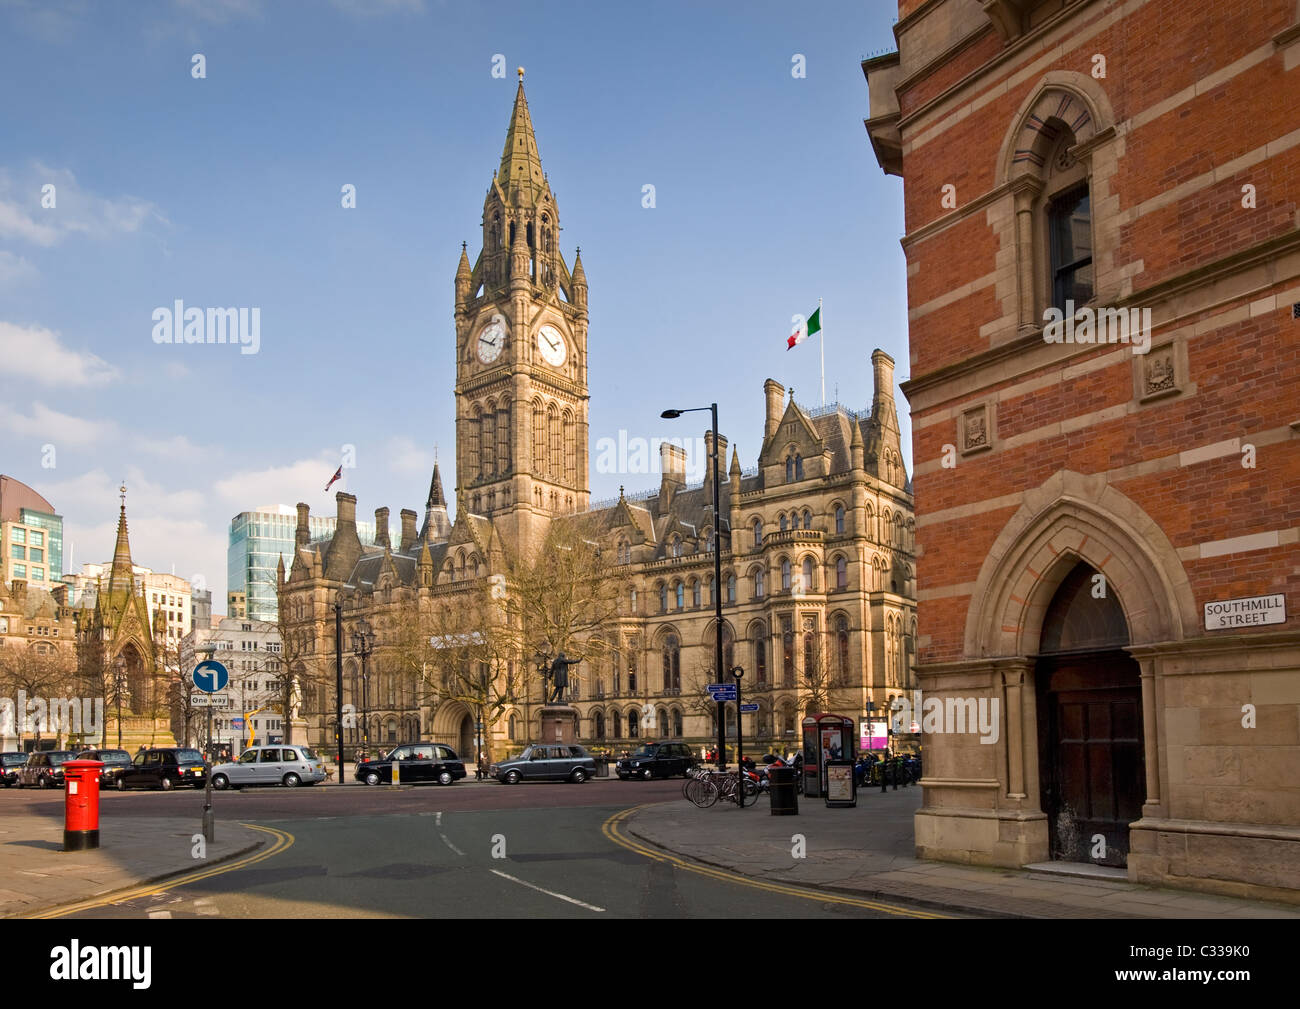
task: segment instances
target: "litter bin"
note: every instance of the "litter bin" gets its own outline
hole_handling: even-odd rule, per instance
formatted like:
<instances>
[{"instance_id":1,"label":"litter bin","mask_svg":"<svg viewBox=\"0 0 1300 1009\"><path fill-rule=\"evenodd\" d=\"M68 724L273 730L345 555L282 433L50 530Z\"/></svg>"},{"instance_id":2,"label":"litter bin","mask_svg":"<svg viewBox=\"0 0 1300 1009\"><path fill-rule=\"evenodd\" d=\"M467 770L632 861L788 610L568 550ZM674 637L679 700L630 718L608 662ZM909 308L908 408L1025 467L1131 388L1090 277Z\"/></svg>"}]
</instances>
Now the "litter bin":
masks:
<instances>
[{"instance_id":1,"label":"litter bin","mask_svg":"<svg viewBox=\"0 0 1300 1009\"><path fill-rule=\"evenodd\" d=\"M798 802L796 788L796 770L791 767L769 767L768 772L771 815L777 816L790 815L798 815Z\"/></svg>"},{"instance_id":2,"label":"litter bin","mask_svg":"<svg viewBox=\"0 0 1300 1009\"><path fill-rule=\"evenodd\" d=\"M609 763L608 759L598 757L595 761L595 771L594 776L598 778L607 778L610 776Z\"/></svg>"}]
</instances>

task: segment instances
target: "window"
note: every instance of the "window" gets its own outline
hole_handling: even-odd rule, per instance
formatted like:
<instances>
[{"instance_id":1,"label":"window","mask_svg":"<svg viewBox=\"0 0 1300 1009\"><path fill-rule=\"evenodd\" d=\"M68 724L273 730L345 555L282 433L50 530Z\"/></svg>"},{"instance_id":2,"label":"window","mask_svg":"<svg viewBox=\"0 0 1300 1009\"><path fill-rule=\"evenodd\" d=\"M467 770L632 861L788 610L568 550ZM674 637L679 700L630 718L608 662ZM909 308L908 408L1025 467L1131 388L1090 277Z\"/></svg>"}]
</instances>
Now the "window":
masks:
<instances>
[{"instance_id":1,"label":"window","mask_svg":"<svg viewBox=\"0 0 1300 1009\"><path fill-rule=\"evenodd\" d=\"M680 582L675 583L675 591L676 607L679 611L684 608L684 585Z\"/></svg>"},{"instance_id":2,"label":"window","mask_svg":"<svg viewBox=\"0 0 1300 1009\"><path fill-rule=\"evenodd\" d=\"M791 688L794 684L794 660L793 656L794 640L792 625L792 618L784 615L781 619L782 630L783 662L782 667L783 685Z\"/></svg>"},{"instance_id":3,"label":"window","mask_svg":"<svg viewBox=\"0 0 1300 1009\"><path fill-rule=\"evenodd\" d=\"M12 565L13 571L13 577L21 579L26 578L26 565L15 563Z\"/></svg>"},{"instance_id":4,"label":"window","mask_svg":"<svg viewBox=\"0 0 1300 1009\"><path fill-rule=\"evenodd\" d=\"M736 579L734 574L727 576L726 591L726 602L733 605L736 601Z\"/></svg>"},{"instance_id":5,"label":"window","mask_svg":"<svg viewBox=\"0 0 1300 1009\"><path fill-rule=\"evenodd\" d=\"M787 456L786 461L786 482L794 482L794 461L792 456Z\"/></svg>"},{"instance_id":6,"label":"window","mask_svg":"<svg viewBox=\"0 0 1300 1009\"><path fill-rule=\"evenodd\" d=\"M674 536L671 548L671 554L674 558L678 558L682 556L682 542L680 536Z\"/></svg>"},{"instance_id":7,"label":"window","mask_svg":"<svg viewBox=\"0 0 1300 1009\"><path fill-rule=\"evenodd\" d=\"M836 558L836 587L841 590L847 588L847 560L842 556Z\"/></svg>"},{"instance_id":8,"label":"window","mask_svg":"<svg viewBox=\"0 0 1300 1009\"><path fill-rule=\"evenodd\" d=\"M811 529L811 519L812 517L810 511L805 510L803 514L803 529Z\"/></svg>"},{"instance_id":9,"label":"window","mask_svg":"<svg viewBox=\"0 0 1300 1009\"><path fill-rule=\"evenodd\" d=\"M813 563L811 557L805 557L802 564L802 578L804 591L812 591L814 587L813 576Z\"/></svg>"},{"instance_id":10,"label":"window","mask_svg":"<svg viewBox=\"0 0 1300 1009\"><path fill-rule=\"evenodd\" d=\"M637 665L635 652L628 655L628 687L629 693L635 694L637 690Z\"/></svg>"},{"instance_id":11,"label":"window","mask_svg":"<svg viewBox=\"0 0 1300 1009\"><path fill-rule=\"evenodd\" d=\"M508 739L514 742L517 738L517 716L512 714L509 718L508 723Z\"/></svg>"},{"instance_id":12,"label":"window","mask_svg":"<svg viewBox=\"0 0 1300 1009\"><path fill-rule=\"evenodd\" d=\"M768 676L766 625L760 622L753 627L753 663L755 674L755 682L760 685L766 684Z\"/></svg>"},{"instance_id":13,"label":"window","mask_svg":"<svg viewBox=\"0 0 1300 1009\"><path fill-rule=\"evenodd\" d=\"M680 709L674 709L672 716L672 735L676 738L681 738L683 735L683 716Z\"/></svg>"},{"instance_id":14,"label":"window","mask_svg":"<svg viewBox=\"0 0 1300 1009\"><path fill-rule=\"evenodd\" d=\"M845 510L843 506L837 506L835 512L835 533L838 535L843 535L845 531Z\"/></svg>"},{"instance_id":15,"label":"window","mask_svg":"<svg viewBox=\"0 0 1300 1009\"><path fill-rule=\"evenodd\" d=\"M26 548L15 543L11 545L11 559L20 560L26 560Z\"/></svg>"},{"instance_id":16,"label":"window","mask_svg":"<svg viewBox=\"0 0 1300 1009\"><path fill-rule=\"evenodd\" d=\"M663 648L663 687L665 692L672 691L680 691L681 683L680 660L680 646L676 635L669 635L665 640Z\"/></svg>"},{"instance_id":17,"label":"window","mask_svg":"<svg viewBox=\"0 0 1300 1009\"><path fill-rule=\"evenodd\" d=\"M836 618L836 637L837 679L842 684L849 683L849 634L847 618L842 615Z\"/></svg>"},{"instance_id":18,"label":"window","mask_svg":"<svg viewBox=\"0 0 1300 1009\"><path fill-rule=\"evenodd\" d=\"M1053 199L1048 208L1048 221L1052 276L1052 305L1064 312L1067 299L1079 307L1093 298L1093 283L1090 200L1088 190L1085 186L1069 191Z\"/></svg>"},{"instance_id":19,"label":"window","mask_svg":"<svg viewBox=\"0 0 1300 1009\"><path fill-rule=\"evenodd\" d=\"M30 530L30 545L36 547L44 547L44 533L38 530Z\"/></svg>"},{"instance_id":20,"label":"window","mask_svg":"<svg viewBox=\"0 0 1300 1009\"><path fill-rule=\"evenodd\" d=\"M782 559L781 566L782 590L787 592L791 587L791 566L788 559Z\"/></svg>"},{"instance_id":21,"label":"window","mask_svg":"<svg viewBox=\"0 0 1300 1009\"><path fill-rule=\"evenodd\" d=\"M639 734L639 724L637 714L635 710L630 710L627 714L627 736L630 738L638 738Z\"/></svg>"},{"instance_id":22,"label":"window","mask_svg":"<svg viewBox=\"0 0 1300 1009\"><path fill-rule=\"evenodd\" d=\"M754 549L757 550L761 549L763 536L763 522L759 519L755 519L752 526Z\"/></svg>"},{"instance_id":23,"label":"window","mask_svg":"<svg viewBox=\"0 0 1300 1009\"><path fill-rule=\"evenodd\" d=\"M26 532L24 529L15 527L11 531L11 538L13 543L20 544L26 544Z\"/></svg>"},{"instance_id":24,"label":"window","mask_svg":"<svg viewBox=\"0 0 1300 1009\"><path fill-rule=\"evenodd\" d=\"M762 598L764 594L764 572L762 568L757 568L754 573L755 598Z\"/></svg>"},{"instance_id":25,"label":"window","mask_svg":"<svg viewBox=\"0 0 1300 1009\"><path fill-rule=\"evenodd\" d=\"M785 515L781 514L779 518L779 528L781 532L787 531L787 519Z\"/></svg>"},{"instance_id":26,"label":"window","mask_svg":"<svg viewBox=\"0 0 1300 1009\"><path fill-rule=\"evenodd\" d=\"M660 612L667 612L668 606L667 584L660 584L659 589L659 596Z\"/></svg>"},{"instance_id":27,"label":"window","mask_svg":"<svg viewBox=\"0 0 1300 1009\"><path fill-rule=\"evenodd\" d=\"M700 582L697 580L693 580L691 584L692 592L692 605L698 608L701 604L701 591Z\"/></svg>"},{"instance_id":28,"label":"window","mask_svg":"<svg viewBox=\"0 0 1300 1009\"><path fill-rule=\"evenodd\" d=\"M605 740L605 718L603 712L597 711L594 715L593 722L594 738L598 740Z\"/></svg>"},{"instance_id":29,"label":"window","mask_svg":"<svg viewBox=\"0 0 1300 1009\"><path fill-rule=\"evenodd\" d=\"M620 712L616 710L611 714L612 730L612 736L616 739L622 737L622 730L621 726L622 720Z\"/></svg>"},{"instance_id":30,"label":"window","mask_svg":"<svg viewBox=\"0 0 1300 1009\"><path fill-rule=\"evenodd\" d=\"M803 464L801 455L796 454L794 462L795 462L795 480L802 480L804 476Z\"/></svg>"}]
</instances>

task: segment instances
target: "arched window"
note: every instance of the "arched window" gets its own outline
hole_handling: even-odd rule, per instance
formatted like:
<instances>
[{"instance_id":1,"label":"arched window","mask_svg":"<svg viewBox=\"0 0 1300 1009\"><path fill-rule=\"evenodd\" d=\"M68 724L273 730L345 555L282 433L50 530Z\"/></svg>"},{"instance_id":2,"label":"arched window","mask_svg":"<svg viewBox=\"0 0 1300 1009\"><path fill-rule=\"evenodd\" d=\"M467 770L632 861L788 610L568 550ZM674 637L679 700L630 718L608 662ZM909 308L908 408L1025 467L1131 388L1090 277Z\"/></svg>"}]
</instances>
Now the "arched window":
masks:
<instances>
[{"instance_id":1,"label":"arched window","mask_svg":"<svg viewBox=\"0 0 1300 1009\"><path fill-rule=\"evenodd\" d=\"M547 416L547 423L549 446L549 460L548 473L555 478L560 478L563 472L563 434L558 410L555 404L548 404Z\"/></svg>"},{"instance_id":2,"label":"arched window","mask_svg":"<svg viewBox=\"0 0 1300 1009\"><path fill-rule=\"evenodd\" d=\"M787 456L786 461L786 482L793 482L794 480L795 468L793 456Z\"/></svg>"},{"instance_id":3,"label":"arched window","mask_svg":"<svg viewBox=\"0 0 1300 1009\"><path fill-rule=\"evenodd\" d=\"M813 563L811 557L805 557L802 564L802 571L803 587L804 591L809 592L814 591L813 570Z\"/></svg>"},{"instance_id":4,"label":"arched window","mask_svg":"<svg viewBox=\"0 0 1300 1009\"><path fill-rule=\"evenodd\" d=\"M673 709L672 714L672 736L675 738L681 738L683 735L683 717L681 709Z\"/></svg>"},{"instance_id":5,"label":"arched window","mask_svg":"<svg viewBox=\"0 0 1300 1009\"><path fill-rule=\"evenodd\" d=\"M836 618L836 638L837 680L842 684L848 684L850 675L849 664L849 637L848 622L845 616L841 615Z\"/></svg>"},{"instance_id":6,"label":"arched window","mask_svg":"<svg viewBox=\"0 0 1300 1009\"><path fill-rule=\"evenodd\" d=\"M680 646L677 636L669 634L665 639L662 652L663 668L663 688L665 692L680 690L681 683L680 662Z\"/></svg>"},{"instance_id":7,"label":"arched window","mask_svg":"<svg viewBox=\"0 0 1300 1009\"><path fill-rule=\"evenodd\" d=\"M788 688L794 686L794 637L791 616L781 616L782 634L782 686Z\"/></svg>"},{"instance_id":8,"label":"arched window","mask_svg":"<svg viewBox=\"0 0 1300 1009\"><path fill-rule=\"evenodd\" d=\"M637 670L638 666L636 650L638 644L634 641L630 643L630 650L627 657L628 689L630 694L635 694L637 691Z\"/></svg>"},{"instance_id":9,"label":"arched window","mask_svg":"<svg viewBox=\"0 0 1300 1009\"><path fill-rule=\"evenodd\" d=\"M802 480L804 477L803 463L801 455L796 454L795 459L795 480Z\"/></svg>"},{"instance_id":10,"label":"arched window","mask_svg":"<svg viewBox=\"0 0 1300 1009\"><path fill-rule=\"evenodd\" d=\"M781 532L787 531L787 518L785 514L781 514L779 518L779 527Z\"/></svg>"},{"instance_id":11,"label":"arched window","mask_svg":"<svg viewBox=\"0 0 1300 1009\"><path fill-rule=\"evenodd\" d=\"M843 555L836 558L836 585L837 589L846 589L848 585L847 570L847 560Z\"/></svg>"},{"instance_id":12,"label":"arched window","mask_svg":"<svg viewBox=\"0 0 1300 1009\"><path fill-rule=\"evenodd\" d=\"M612 727L612 735L614 739L622 738L622 717L619 711L615 710L611 713Z\"/></svg>"},{"instance_id":13,"label":"arched window","mask_svg":"<svg viewBox=\"0 0 1300 1009\"><path fill-rule=\"evenodd\" d=\"M639 713L636 709L628 710L627 717L627 734L628 738L639 738Z\"/></svg>"},{"instance_id":14,"label":"arched window","mask_svg":"<svg viewBox=\"0 0 1300 1009\"><path fill-rule=\"evenodd\" d=\"M755 598L762 598L765 590L764 585L764 569L760 567L755 569L754 574L754 590Z\"/></svg>"},{"instance_id":15,"label":"arched window","mask_svg":"<svg viewBox=\"0 0 1300 1009\"><path fill-rule=\"evenodd\" d=\"M788 592L791 588L791 565L789 559L782 559L781 568L782 590Z\"/></svg>"},{"instance_id":16,"label":"arched window","mask_svg":"<svg viewBox=\"0 0 1300 1009\"><path fill-rule=\"evenodd\" d=\"M838 535L843 535L845 531L845 510L843 506L837 506L835 510L835 515L834 519L835 525L835 533Z\"/></svg>"},{"instance_id":17,"label":"arched window","mask_svg":"<svg viewBox=\"0 0 1300 1009\"><path fill-rule=\"evenodd\" d=\"M611 657L612 679L612 697L618 697L621 691L622 671L621 656L616 650Z\"/></svg>"},{"instance_id":18,"label":"arched window","mask_svg":"<svg viewBox=\"0 0 1300 1009\"><path fill-rule=\"evenodd\" d=\"M675 597L676 607L679 611L684 608L684 586L680 581L675 583Z\"/></svg>"},{"instance_id":19,"label":"arched window","mask_svg":"<svg viewBox=\"0 0 1300 1009\"><path fill-rule=\"evenodd\" d=\"M727 576L727 588L726 603L733 604L736 602L736 579L734 574Z\"/></svg>"},{"instance_id":20,"label":"arched window","mask_svg":"<svg viewBox=\"0 0 1300 1009\"><path fill-rule=\"evenodd\" d=\"M669 734L669 724L667 711L662 707L657 710L657 717L658 735L662 738L667 738Z\"/></svg>"},{"instance_id":21,"label":"arched window","mask_svg":"<svg viewBox=\"0 0 1300 1009\"><path fill-rule=\"evenodd\" d=\"M668 589L666 583L660 583L659 588L659 596L660 612L667 612L668 606Z\"/></svg>"},{"instance_id":22,"label":"arched window","mask_svg":"<svg viewBox=\"0 0 1300 1009\"><path fill-rule=\"evenodd\" d=\"M593 724L594 738L598 740L604 740L605 736L605 718L603 712L599 711L594 713Z\"/></svg>"},{"instance_id":23,"label":"arched window","mask_svg":"<svg viewBox=\"0 0 1300 1009\"><path fill-rule=\"evenodd\" d=\"M768 647L766 625L762 622L757 622L752 629L753 642L752 649L753 655L752 659L756 684L765 685L768 679L768 663L767 659Z\"/></svg>"},{"instance_id":24,"label":"arched window","mask_svg":"<svg viewBox=\"0 0 1300 1009\"><path fill-rule=\"evenodd\" d=\"M711 528L707 530L706 539L706 552L711 554L714 550L715 539L714 534L714 530Z\"/></svg>"},{"instance_id":25,"label":"arched window","mask_svg":"<svg viewBox=\"0 0 1300 1009\"><path fill-rule=\"evenodd\" d=\"M812 679L822 672L817 656L815 634L811 628L806 628L803 637L803 652L804 674L806 678Z\"/></svg>"},{"instance_id":26,"label":"arched window","mask_svg":"<svg viewBox=\"0 0 1300 1009\"><path fill-rule=\"evenodd\" d=\"M752 527L754 546L755 551L761 549L763 536L763 524L761 520L756 518L753 522Z\"/></svg>"},{"instance_id":27,"label":"arched window","mask_svg":"<svg viewBox=\"0 0 1300 1009\"><path fill-rule=\"evenodd\" d=\"M512 714L508 720L508 739L514 742L517 738L517 717Z\"/></svg>"},{"instance_id":28,"label":"arched window","mask_svg":"<svg viewBox=\"0 0 1300 1009\"><path fill-rule=\"evenodd\" d=\"M631 562L630 553L630 545L627 541L621 540L618 545L617 554L619 564L628 564Z\"/></svg>"},{"instance_id":29,"label":"arched window","mask_svg":"<svg viewBox=\"0 0 1300 1009\"><path fill-rule=\"evenodd\" d=\"M682 541L680 536L674 536L671 545L671 557L678 558L682 556Z\"/></svg>"},{"instance_id":30,"label":"arched window","mask_svg":"<svg viewBox=\"0 0 1300 1009\"><path fill-rule=\"evenodd\" d=\"M692 603L695 608L701 606L701 589L700 582L693 578L691 583Z\"/></svg>"},{"instance_id":31,"label":"arched window","mask_svg":"<svg viewBox=\"0 0 1300 1009\"><path fill-rule=\"evenodd\" d=\"M803 514L803 529L811 529L811 511L805 510Z\"/></svg>"}]
</instances>

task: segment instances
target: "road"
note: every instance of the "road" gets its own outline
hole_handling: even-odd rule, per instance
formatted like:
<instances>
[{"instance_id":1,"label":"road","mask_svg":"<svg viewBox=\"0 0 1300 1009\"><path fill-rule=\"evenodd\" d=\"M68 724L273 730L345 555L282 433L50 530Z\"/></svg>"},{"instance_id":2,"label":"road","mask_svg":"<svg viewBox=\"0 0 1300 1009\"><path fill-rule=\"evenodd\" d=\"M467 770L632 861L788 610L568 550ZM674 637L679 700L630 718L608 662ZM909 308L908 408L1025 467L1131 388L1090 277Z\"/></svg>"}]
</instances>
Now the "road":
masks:
<instances>
[{"instance_id":1,"label":"road","mask_svg":"<svg viewBox=\"0 0 1300 1009\"><path fill-rule=\"evenodd\" d=\"M421 786L396 790L327 784L290 790L275 788L216 794L217 821L239 821L274 830L281 850L250 865L222 870L151 895L80 911L75 918L328 918L332 917L631 918L753 918L913 916L912 909L739 880L717 871L641 852L620 824L619 815L641 803L680 799L680 781L632 782L594 780L582 785L561 784ZM103 829L110 830L113 819L137 814L199 821L202 792L110 792L102 798ZM0 795L0 813L62 817L62 793L10 790ZM751 815L768 817L764 799Z\"/></svg>"}]
</instances>

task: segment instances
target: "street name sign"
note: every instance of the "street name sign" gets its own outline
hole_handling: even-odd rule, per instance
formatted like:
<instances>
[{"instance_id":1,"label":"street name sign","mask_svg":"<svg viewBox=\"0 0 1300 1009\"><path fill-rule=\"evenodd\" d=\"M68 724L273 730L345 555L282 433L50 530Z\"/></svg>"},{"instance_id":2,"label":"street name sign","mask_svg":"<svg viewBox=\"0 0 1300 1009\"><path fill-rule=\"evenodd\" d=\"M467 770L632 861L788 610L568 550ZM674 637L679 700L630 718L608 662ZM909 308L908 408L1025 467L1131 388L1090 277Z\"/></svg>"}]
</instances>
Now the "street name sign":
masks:
<instances>
[{"instance_id":1,"label":"street name sign","mask_svg":"<svg viewBox=\"0 0 1300 1009\"><path fill-rule=\"evenodd\" d=\"M743 713L755 712L759 710L759 705L756 703L746 703L740 705L740 711Z\"/></svg>"},{"instance_id":2,"label":"street name sign","mask_svg":"<svg viewBox=\"0 0 1300 1009\"><path fill-rule=\"evenodd\" d=\"M1286 623L1285 594L1280 594L1260 596L1210 602L1204 604L1205 630L1221 630Z\"/></svg>"}]
</instances>

